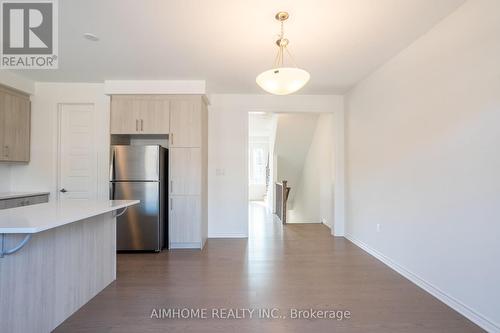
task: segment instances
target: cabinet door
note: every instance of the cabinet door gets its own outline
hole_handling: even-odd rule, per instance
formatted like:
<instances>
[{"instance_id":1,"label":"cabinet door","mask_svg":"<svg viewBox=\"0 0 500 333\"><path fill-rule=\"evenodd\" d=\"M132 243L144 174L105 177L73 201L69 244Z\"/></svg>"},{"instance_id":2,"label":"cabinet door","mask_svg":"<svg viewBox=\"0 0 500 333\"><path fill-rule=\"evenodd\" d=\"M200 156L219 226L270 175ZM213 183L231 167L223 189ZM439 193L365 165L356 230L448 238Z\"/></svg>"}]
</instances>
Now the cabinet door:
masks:
<instances>
[{"instance_id":1,"label":"cabinet door","mask_svg":"<svg viewBox=\"0 0 500 333\"><path fill-rule=\"evenodd\" d=\"M4 143L4 136L3 132L5 127L5 95L1 90L0 92L0 143L0 161L2 161L6 160L6 149Z\"/></svg>"},{"instance_id":2,"label":"cabinet door","mask_svg":"<svg viewBox=\"0 0 500 333\"><path fill-rule=\"evenodd\" d=\"M169 186L171 195L197 195L201 194L201 169L202 165L201 160L201 148L169 148L169 161L170 165L169 172L170 183Z\"/></svg>"},{"instance_id":3,"label":"cabinet door","mask_svg":"<svg viewBox=\"0 0 500 333\"><path fill-rule=\"evenodd\" d=\"M142 100L140 104L139 114L140 124L140 133L145 134L168 134L170 127L169 120L170 122L170 109L169 111L170 104L168 100Z\"/></svg>"},{"instance_id":4,"label":"cabinet door","mask_svg":"<svg viewBox=\"0 0 500 333\"><path fill-rule=\"evenodd\" d=\"M169 237L171 246L176 247L201 247L201 203L200 196L171 196L170 201Z\"/></svg>"},{"instance_id":5,"label":"cabinet door","mask_svg":"<svg viewBox=\"0 0 500 333\"><path fill-rule=\"evenodd\" d=\"M28 98L6 93L3 98L4 105L3 116L3 147L2 151L4 156L3 160L21 162L28 162L30 157L30 102Z\"/></svg>"},{"instance_id":6,"label":"cabinet door","mask_svg":"<svg viewBox=\"0 0 500 333\"><path fill-rule=\"evenodd\" d=\"M170 106L170 141L169 143L170 147L201 147L201 101L191 100L172 100Z\"/></svg>"},{"instance_id":7,"label":"cabinet door","mask_svg":"<svg viewBox=\"0 0 500 333\"><path fill-rule=\"evenodd\" d=\"M111 134L135 134L139 133L140 126L139 119L137 112L138 106L139 108L138 102L131 98L113 97L111 103Z\"/></svg>"}]
</instances>

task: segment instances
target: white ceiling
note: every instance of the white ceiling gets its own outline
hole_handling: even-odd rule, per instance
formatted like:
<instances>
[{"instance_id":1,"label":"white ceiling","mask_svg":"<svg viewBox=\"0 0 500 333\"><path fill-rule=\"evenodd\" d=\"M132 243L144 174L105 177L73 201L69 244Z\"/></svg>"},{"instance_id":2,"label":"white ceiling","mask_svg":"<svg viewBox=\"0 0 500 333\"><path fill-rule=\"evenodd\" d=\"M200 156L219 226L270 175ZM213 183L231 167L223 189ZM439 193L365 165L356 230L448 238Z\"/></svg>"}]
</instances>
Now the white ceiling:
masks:
<instances>
[{"instance_id":1,"label":"white ceiling","mask_svg":"<svg viewBox=\"0 0 500 333\"><path fill-rule=\"evenodd\" d=\"M410 44L460 5L465 0L209 0L61 0L59 4L60 39L59 46L60 70L24 70L17 73L39 81L101 82L106 79L205 79L210 92L225 93L262 93L255 83L255 76L272 65L275 55L274 41L280 28L273 16L279 10L290 11L291 17L284 28L291 42L290 48L298 65L311 73L311 81L301 93L317 94L326 93L342 93ZM81 37L86 31L100 36L100 41L92 42Z\"/></svg>"}]
</instances>

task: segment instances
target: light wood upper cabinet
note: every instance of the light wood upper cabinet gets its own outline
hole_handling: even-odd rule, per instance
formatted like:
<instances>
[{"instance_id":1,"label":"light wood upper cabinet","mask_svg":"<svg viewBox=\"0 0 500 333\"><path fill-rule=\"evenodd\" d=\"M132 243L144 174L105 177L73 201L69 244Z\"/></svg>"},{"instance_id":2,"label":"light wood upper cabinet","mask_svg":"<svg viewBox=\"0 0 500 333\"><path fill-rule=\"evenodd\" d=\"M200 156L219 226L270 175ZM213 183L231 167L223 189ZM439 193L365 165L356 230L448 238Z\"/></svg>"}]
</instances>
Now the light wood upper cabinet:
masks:
<instances>
[{"instance_id":1,"label":"light wood upper cabinet","mask_svg":"<svg viewBox=\"0 0 500 333\"><path fill-rule=\"evenodd\" d=\"M29 162L30 158L30 103L29 96L1 87L0 90L0 153L0 161L19 162Z\"/></svg>"},{"instance_id":2,"label":"light wood upper cabinet","mask_svg":"<svg viewBox=\"0 0 500 333\"><path fill-rule=\"evenodd\" d=\"M128 95L124 96L113 96L111 102L111 134L169 134L170 122L170 101L164 98L160 98L153 96Z\"/></svg>"},{"instance_id":3,"label":"light wood upper cabinet","mask_svg":"<svg viewBox=\"0 0 500 333\"><path fill-rule=\"evenodd\" d=\"M111 102L111 134L127 134L136 133L139 131L138 122L138 115L134 107L134 100L129 98L122 98L113 96Z\"/></svg>"},{"instance_id":4,"label":"light wood upper cabinet","mask_svg":"<svg viewBox=\"0 0 500 333\"><path fill-rule=\"evenodd\" d=\"M170 100L148 100L140 112L141 126L141 133L146 134L168 134L170 130Z\"/></svg>"},{"instance_id":5,"label":"light wood upper cabinet","mask_svg":"<svg viewBox=\"0 0 500 333\"><path fill-rule=\"evenodd\" d=\"M201 147L202 129L201 122L202 124L202 104L201 100L187 99L189 100L172 100L170 110L170 147Z\"/></svg>"}]
</instances>

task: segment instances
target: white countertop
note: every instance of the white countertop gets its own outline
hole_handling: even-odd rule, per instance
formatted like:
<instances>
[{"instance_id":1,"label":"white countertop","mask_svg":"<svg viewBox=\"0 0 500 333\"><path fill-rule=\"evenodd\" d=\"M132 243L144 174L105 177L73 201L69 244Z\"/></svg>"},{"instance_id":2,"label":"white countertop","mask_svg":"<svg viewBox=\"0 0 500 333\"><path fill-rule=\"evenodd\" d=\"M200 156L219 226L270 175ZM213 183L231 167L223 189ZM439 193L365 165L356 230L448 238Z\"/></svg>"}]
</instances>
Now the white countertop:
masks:
<instances>
[{"instance_id":1,"label":"white countertop","mask_svg":"<svg viewBox=\"0 0 500 333\"><path fill-rule=\"evenodd\" d=\"M133 205L138 204L140 200L77 200L64 200L15 208L0 210L0 233L7 233L11 234L15 233L30 234L36 233L79 221L87 218L118 210Z\"/></svg>"},{"instance_id":2,"label":"white countertop","mask_svg":"<svg viewBox=\"0 0 500 333\"><path fill-rule=\"evenodd\" d=\"M46 195L47 195L51 192L40 192L36 191L38 192L0 192L0 200L12 199L17 198L30 197L35 196Z\"/></svg>"}]
</instances>

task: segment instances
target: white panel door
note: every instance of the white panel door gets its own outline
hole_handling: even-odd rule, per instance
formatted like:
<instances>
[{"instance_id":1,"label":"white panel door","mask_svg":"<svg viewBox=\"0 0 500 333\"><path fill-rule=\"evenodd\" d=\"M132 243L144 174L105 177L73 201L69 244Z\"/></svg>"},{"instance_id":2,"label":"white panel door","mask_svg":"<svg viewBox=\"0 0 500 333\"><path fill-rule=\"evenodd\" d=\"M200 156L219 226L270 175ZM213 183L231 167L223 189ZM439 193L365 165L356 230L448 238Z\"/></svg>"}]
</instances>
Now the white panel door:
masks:
<instances>
[{"instance_id":1,"label":"white panel door","mask_svg":"<svg viewBox=\"0 0 500 333\"><path fill-rule=\"evenodd\" d=\"M97 199L97 170L98 166L96 142L96 132L95 109L93 104L59 104L59 150L58 187L59 199L63 200L72 199Z\"/></svg>"}]
</instances>

